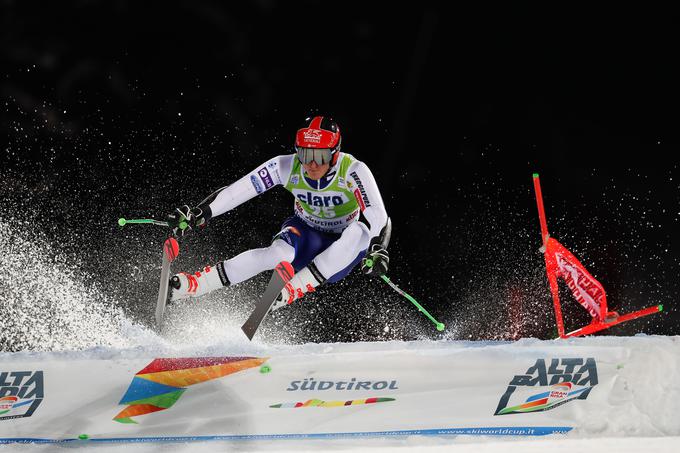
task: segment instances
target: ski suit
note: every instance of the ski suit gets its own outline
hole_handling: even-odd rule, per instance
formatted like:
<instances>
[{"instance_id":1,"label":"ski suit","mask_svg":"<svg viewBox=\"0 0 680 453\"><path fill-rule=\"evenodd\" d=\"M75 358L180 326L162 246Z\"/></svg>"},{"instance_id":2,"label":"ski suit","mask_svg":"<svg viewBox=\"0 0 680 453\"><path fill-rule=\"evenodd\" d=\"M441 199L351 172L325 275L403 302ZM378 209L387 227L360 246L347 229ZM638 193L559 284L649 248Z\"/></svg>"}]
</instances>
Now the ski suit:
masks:
<instances>
[{"instance_id":1,"label":"ski suit","mask_svg":"<svg viewBox=\"0 0 680 453\"><path fill-rule=\"evenodd\" d=\"M322 277L321 281L332 283L344 278L363 257L372 239L379 237L388 220L388 216L374 177L366 165L349 154L340 152L337 161L320 180L313 180L305 176L305 171L295 154L277 156L264 163L234 183L220 191L209 205L213 217L220 215L269 190L280 184L294 195L294 215L286 219L269 247L249 250L216 265L223 285L240 283L266 270L271 270L281 261L290 261L296 271L308 266Z\"/></svg>"}]
</instances>

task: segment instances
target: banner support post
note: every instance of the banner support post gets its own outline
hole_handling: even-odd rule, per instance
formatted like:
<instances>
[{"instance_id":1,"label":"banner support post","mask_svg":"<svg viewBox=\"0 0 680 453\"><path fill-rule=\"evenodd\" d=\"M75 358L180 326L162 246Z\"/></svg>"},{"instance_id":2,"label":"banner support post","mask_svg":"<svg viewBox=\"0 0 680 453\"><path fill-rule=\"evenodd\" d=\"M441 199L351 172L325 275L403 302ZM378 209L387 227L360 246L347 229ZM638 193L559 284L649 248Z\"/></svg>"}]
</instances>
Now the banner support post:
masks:
<instances>
[{"instance_id":1,"label":"banner support post","mask_svg":"<svg viewBox=\"0 0 680 453\"><path fill-rule=\"evenodd\" d=\"M541 250L544 254L546 265L546 271L553 299L554 308L559 338L566 338L564 325L559 296L559 292L557 280L555 275L549 271L549 258L547 251L547 243L549 239L549 235L548 231L539 177L538 173L533 173L533 180L539 217L541 230L542 244Z\"/></svg>"}]
</instances>

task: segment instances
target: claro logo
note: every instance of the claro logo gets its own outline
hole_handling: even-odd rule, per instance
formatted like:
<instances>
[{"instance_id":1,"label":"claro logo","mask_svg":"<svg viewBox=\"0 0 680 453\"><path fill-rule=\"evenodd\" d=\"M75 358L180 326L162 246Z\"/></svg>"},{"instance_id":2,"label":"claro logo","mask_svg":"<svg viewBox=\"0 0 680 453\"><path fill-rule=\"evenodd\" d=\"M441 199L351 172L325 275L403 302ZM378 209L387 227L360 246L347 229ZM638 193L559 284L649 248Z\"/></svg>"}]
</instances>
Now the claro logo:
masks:
<instances>
[{"instance_id":1,"label":"claro logo","mask_svg":"<svg viewBox=\"0 0 680 453\"><path fill-rule=\"evenodd\" d=\"M295 197L304 203L316 207L330 207L339 206L345 203L350 199L342 192L326 191L313 193L305 190L294 189L292 192Z\"/></svg>"},{"instance_id":2,"label":"claro logo","mask_svg":"<svg viewBox=\"0 0 680 453\"><path fill-rule=\"evenodd\" d=\"M317 380L313 378L306 378L302 380L291 381L285 391L315 391L334 390L357 391L364 390L368 391L383 390L398 390L398 384L396 380L366 381L358 379L354 377L348 380L335 381L327 380Z\"/></svg>"}]
</instances>

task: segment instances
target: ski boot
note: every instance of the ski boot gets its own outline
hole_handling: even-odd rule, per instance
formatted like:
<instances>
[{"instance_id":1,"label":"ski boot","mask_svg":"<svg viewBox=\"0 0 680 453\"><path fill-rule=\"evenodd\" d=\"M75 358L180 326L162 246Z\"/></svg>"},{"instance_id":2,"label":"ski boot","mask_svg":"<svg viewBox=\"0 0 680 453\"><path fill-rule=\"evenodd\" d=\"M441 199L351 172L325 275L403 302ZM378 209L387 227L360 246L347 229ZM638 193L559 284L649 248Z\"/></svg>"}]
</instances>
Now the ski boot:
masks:
<instances>
[{"instance_id":1,"label":"ski boot","mask_svg":"<svg viewBox=\"0 0 680 453\"><path fill-rule=\"evenodd\" d=\"M301 298L307 293L314 292L316 287L321 284L311 271L306 267L292 277L286 284L284 288L275 300L270 309L270 312L291 304L296 300Z\"/></svg>"},{"instance_id":2,"label":"ski boot","mask_svg":"<svg viewBox=\"0 0 680 453\"><path fill-rule=\"evenodd\" d=\"M223 283L217 271L212 266L207 266L201 271L191 274L181 272L171 277L169 283L169 289L170 293L167 302L172 303L181 300L191 298L198 298L216 289L223 287Z\"/></svg>"}]
</instances>

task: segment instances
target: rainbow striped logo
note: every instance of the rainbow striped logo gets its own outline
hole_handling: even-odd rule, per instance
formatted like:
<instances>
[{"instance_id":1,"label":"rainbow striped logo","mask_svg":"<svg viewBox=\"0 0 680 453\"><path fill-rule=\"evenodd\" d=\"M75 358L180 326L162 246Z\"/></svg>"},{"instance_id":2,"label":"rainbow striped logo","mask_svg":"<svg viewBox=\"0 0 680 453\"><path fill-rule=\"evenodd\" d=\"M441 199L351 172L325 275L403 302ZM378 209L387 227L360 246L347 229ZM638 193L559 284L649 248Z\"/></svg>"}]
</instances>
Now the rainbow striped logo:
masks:
<instances>
[{"instance_id":1,"label":"rainbow striped logo","mask_svg":"<svg viewBox=\"0 0 680 453\"><path fill-rule=\"evenodd\" d=\"M41 404L44 398L44 382L42 370L34 371L23 370L21 371L0 371L0 421L28 417L30 417Z\"/></svg>"},{"instance_id":2,"label":"rainbow striped logo","mask_svg":"<svg viewBox=\"0 0 680 453\"><path fill-rule=\"evenodd\" d=\"M207 357L205 358L161 358L155 359L141 371L137 372L126 392L119 404L126 404L129 406L112 419L121 423L138 423L131 418L167 409L175 404L188 387L262 365L269 358L241 357Z\"/></svg>"},{"instance_id":3,"label":"rainbow striped logo","mask_svg":"<svg viewBox=\"0 0 680 453\"><path fill-rule=\"evenodd\" d=\"M576 399L585 400L594 387L598 384L597 364L594 358L563 357L549 359L549 363L544 359L539 359L522 374L515 375L510 382L505 392L502 396L494 415L503 415L536 412L549 410Z\"/></svg>"},{"instance_id":4,"label":"rainbow striped logo","mask_svg":"<svg viewBox=\"0 0 680 453\"><path fill-rule=\"evenodd\" d=\"M326 401L318 399L311 399L304 402L290 402L271 405L270 408L283 408L281 409L290 408L315 407L322 407L326 408L335 407L353 406L358 405L370 404L394 401L396 400L394 398L382 397L374 397L370 398L350 400L346 401Z\"/></svg>"},{"instance_id":5,"label":"rainbow striped logo","mask_svg":"<svg viewBox=\"0 0 680 453\"><path fill-rule=\"evenodd\" d=\"M518 413L536 412L548 410L577 398L579 398L587 390L589 390L593 387L580 387L574 386L570 381L553 385L547 390L533 395L527 398L523 404L505 408L499 411L497 415L502 415Z\"/></svg>"}]
</instances>

